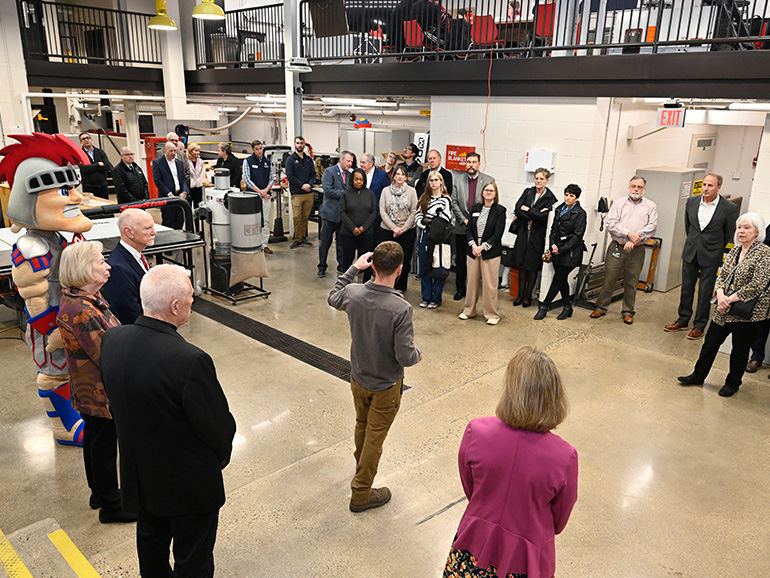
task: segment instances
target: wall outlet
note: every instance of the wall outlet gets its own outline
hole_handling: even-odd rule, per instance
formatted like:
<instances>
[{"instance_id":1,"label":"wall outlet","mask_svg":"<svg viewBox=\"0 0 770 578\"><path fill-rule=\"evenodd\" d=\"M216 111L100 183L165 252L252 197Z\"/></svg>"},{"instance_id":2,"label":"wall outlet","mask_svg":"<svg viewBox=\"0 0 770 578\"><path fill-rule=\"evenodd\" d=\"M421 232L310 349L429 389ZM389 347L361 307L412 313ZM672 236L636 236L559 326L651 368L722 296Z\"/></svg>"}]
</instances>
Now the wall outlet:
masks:
<instances>
[{"instance_id":1,"label":"wall outlet","mask_svg":"<svg viewBox=\"0 0 770 578\"><path fill-rule=\"evenodd\" d=\"M741 178L741 172L737 171L735 172L733 172L732 177L733 180L740 180Z\"/></svg>"}]
</instances>

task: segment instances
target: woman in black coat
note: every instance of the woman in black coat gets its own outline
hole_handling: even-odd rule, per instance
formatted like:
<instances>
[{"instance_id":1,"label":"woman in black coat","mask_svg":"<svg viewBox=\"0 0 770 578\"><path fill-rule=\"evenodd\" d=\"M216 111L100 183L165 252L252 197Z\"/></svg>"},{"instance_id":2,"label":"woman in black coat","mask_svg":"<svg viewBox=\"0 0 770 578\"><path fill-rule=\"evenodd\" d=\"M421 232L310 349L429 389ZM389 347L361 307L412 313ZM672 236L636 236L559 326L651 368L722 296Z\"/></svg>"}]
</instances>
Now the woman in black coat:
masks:
<instances>
[{"instance_id":1,"label":"woman in black coat","mask_svg":"<svg viewBox=\"0 0 770 578\"><path fill-rule=\"evenodd\" d=\"M545 186L550 178L550 171L544 168L537 168L534 176L535 186L526 189L516 203L514 219L509 231L517 235L513 252L513 265L519 267L519 287L518 296L514 302L514 306L521 305L527 308L531 303L531 296L538 274L542 267L542 256L544 251L547 228L548 214L557 200L552 191Z\"/></svg>"},{"instance_id":2,"label":"woman in black coat","mask_svg":"<svg viewBox=\"0 0 770 578\"><path fill-rule=\"evenodd\" d=\"M341 243L343 257L342 270L346 271L353 263L356 258L356 252L359 256L374 250L374 229L377 212L377 202L374 193L366 187L366 173L361 168L357 168L352 171L352 184L343 192L339 202L339 211L341 222L338 243ZM371 267L364 271L364 282L368 281L372 275Z\"/></svg>"},{"instance_id":3,"label":"woman in black coat","mask_svg":"<svg viewBox=\"0 0 770 578\"><path fill-rule=\"evenodd\" d=\"M557 293L561 291L563 308L557 319L562 320L572 316L573 311L570 298L569 275L574 268L581 265L585 248L583 240L586 228L587 215L580 205L578 199L582 193L579 186L575 184L569 184L564 191L564 202L556 207L550 235L550 247L554 269L554 275L548 292L544 301L540 305L534 320L541 320L545 317L550 306Z\"/></svg>"},{"instance_id":4,"label":"woman in black coat","mask_svg":"<svg viewBox=\"0 0 770 578\"><path fill-rule=\"evenodd\" d=\"M497 289L500 263L502 252L502 238L505 228L506 208L499 204L499 194L496 182L490 182L482 189L482 202L473 204L466 229L467 277L465 307L459 318L465 320L475 316L478 297L479 281L482 280L482 300L484 317L489 325L495 325L499 322Z\"/></svg>"}]
</instances>

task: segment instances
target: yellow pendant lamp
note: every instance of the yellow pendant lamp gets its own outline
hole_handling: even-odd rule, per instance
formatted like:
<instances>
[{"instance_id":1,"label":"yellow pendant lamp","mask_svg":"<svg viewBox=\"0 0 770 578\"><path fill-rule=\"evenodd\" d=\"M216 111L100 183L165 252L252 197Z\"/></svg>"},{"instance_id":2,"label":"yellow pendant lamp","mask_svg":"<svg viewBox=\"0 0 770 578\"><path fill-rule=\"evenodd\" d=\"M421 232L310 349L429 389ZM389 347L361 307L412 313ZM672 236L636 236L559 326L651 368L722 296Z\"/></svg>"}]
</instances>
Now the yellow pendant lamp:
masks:
<instances>
[{"instance_id":1,"label":"yellow pendant lamp","mask_svg":"<svg viewBox=\"0 0 770 578\"><path fill-rule=\"evenodd\" d=\"M197 5L192 12L192 16L195 18L205 20L224 20L226 17L224 12L221 7L215 4L214 0L202 0L201 4Z\"/></svg>"},{"instance_id":2,"label":"yellow pendant lamp","mask_svg":"<svg viewBox=\"0 0 770 578\"><path fill-rule=\"evenodd\" d=\"M149 21L148 26L150 29L167 31L172 30L177 30L178 27L174 20L167 15L167 4L166 0L156 0L156 15Z\"/></svg>"}]
</instances>

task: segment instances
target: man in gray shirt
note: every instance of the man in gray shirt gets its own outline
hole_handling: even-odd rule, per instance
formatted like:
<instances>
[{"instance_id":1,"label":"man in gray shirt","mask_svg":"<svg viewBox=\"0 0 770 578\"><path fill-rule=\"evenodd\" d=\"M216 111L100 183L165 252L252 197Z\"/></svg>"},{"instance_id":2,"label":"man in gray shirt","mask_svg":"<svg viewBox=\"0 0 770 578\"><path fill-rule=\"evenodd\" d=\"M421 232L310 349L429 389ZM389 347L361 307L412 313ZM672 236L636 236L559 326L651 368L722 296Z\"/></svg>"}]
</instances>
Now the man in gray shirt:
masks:
<instances>
[{"instance_id":1,"label":"man in gray shirt","mask_svg":"<svg viewBox=\"0 0 770 578\"><path fill-rule=\"evenodd\" d=\"M372 488L385 438L399 408L405 367L412 366L422 360L423 355L413 342L412 307L393 287L401 273L404 256L402 248L396 242L386 241L377 246L374 252L364 254L338 279L328 298L329 305L348 314L351 333L351 385L356 413L355 446L356 472L351 484L352 494L349 508L354 512L361 512L384 505L392 498L388 487ZM377 279L361 284L353 283L358 273L372 266Z\"/></svg>"}]
</instances>

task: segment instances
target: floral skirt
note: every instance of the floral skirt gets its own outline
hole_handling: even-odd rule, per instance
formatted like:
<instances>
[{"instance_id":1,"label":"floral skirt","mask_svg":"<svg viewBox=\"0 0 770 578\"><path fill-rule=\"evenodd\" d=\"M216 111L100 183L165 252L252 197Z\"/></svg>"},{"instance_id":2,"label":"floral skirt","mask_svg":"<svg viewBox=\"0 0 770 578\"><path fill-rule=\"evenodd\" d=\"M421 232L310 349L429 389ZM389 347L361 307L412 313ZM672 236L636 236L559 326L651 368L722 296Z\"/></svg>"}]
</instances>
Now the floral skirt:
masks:
<instances>
[{"instance_id":1,"label":"floral skirt","mask_svg":"<svg viewBox=\"0 0 770 578\"><path fill-rule=\"evenodd\" d=\"M527 574L515 574L509 573L502 577L498 576L496 567L490 566L483 568L478 567L475 557L468 551L456 549L452 547L449 554L443 574L443 578L527 578Z\"/></svg>"}]
</instances>

